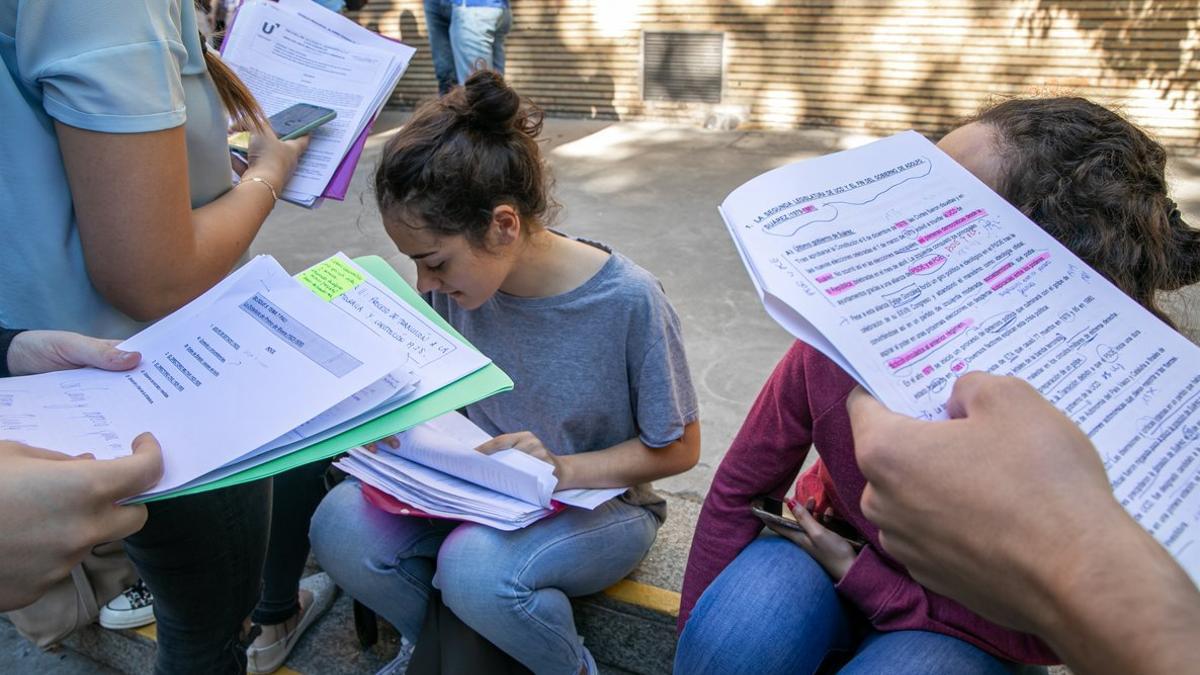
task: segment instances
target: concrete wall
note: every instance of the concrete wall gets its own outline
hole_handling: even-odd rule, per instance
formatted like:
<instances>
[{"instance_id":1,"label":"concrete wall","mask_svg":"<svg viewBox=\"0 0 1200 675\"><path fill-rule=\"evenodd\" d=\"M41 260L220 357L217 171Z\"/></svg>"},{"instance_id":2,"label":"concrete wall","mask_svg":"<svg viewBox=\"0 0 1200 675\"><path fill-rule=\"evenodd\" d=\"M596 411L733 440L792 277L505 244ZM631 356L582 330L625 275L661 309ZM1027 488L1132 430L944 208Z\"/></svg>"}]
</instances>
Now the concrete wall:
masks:
<instances>
[{"instance_id":1,"label":"concrete wall","mask_svg":"<svg viewBox=\"0 0 1200 675\"><path fill-rule=\"evenodd\" d=\"M1200 138L1196 98L1200 97L1200 3L1193 0L677 0L514 0L515 28L508 42L510 80L552 114L604 119L651 119L720 124L732 121L763 128L824 126L883 133L912 128L937 134L993 97L1023 94L1073 92L1122 108L1177 152L1193 154ZM722 96L719 104L643 101L643 31L717 31L724 35ZM435 91L420 0L371 0L357 16L362 23L421 49L393 102L408 106Z\"/></svg>"}]
</instances>

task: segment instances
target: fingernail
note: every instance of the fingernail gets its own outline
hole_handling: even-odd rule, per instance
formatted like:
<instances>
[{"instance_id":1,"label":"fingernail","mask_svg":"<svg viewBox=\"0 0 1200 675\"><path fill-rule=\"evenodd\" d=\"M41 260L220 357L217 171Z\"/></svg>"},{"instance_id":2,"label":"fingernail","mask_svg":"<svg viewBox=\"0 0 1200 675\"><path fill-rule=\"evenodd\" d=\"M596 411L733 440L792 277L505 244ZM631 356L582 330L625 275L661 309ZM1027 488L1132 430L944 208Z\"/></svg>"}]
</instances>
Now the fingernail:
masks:
<instances>
[{"instance_id":1,"label":"fingernail","mask_svg":"<svg viewBox=\"0 0 1200 675\"><path fill-rule=\"evenodd\" d=\"M126 364L136 359L139 353L135 352L130 352L114 349L110 353L109 360L115 364Z\"/></svg>"},{"instance_id":2,"label":"fingernail","mask_svg":"<svg viewBox=\"0 0 1200 675\"><path fill-rule=\"evenodd\" d=\"M794 510L798 502L795 498L787 498L786 503L790 509Z\"/></svg>"}]
</instances>

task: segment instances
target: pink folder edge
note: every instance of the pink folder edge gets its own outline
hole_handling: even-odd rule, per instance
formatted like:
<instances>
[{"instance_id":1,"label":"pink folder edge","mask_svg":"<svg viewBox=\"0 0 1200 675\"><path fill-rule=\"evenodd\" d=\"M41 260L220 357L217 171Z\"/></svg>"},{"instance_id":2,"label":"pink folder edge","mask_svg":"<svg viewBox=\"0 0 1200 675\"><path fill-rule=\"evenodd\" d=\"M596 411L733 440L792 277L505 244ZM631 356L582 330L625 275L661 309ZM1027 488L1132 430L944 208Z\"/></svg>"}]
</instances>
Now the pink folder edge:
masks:
<instances>
[{"instance_id":1,"label":"pink folder edge","mask_svg":"<svg viewBox=\"0 0 1200 675\"><path fill-rule=\"evenodd\" d=\"M364 500L371 505L390 514L458 521L462 519L445 516L430 514L368 484L361 482L361 493ZM550 508L551 512L542 518L548 518L566 509L568 505L552 500Z\"/></svg>"},{"instance_id":2,"label":"pink folder edge","mask_svg":"<svg viewBox=\"0 0 1200 675\"><path fill-rule=\"evenodd\" d=\"M378 116L378 112L371 119L336 169L329 183L320 197L341 201L344 200L346 194L358 162L365 147L367 139Z\"/></svg>"}]
</instances>

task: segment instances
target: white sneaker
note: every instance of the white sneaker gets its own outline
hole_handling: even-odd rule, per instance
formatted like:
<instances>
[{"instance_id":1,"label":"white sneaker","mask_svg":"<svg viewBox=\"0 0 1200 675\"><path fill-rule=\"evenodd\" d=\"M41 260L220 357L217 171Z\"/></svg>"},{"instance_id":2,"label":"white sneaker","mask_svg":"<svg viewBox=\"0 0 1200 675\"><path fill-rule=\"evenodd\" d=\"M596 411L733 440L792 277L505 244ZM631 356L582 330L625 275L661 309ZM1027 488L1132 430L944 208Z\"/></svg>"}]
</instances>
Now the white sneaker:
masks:
<instances>
[{"instance_id":1,"label":"white sneaker","mask_svg":"<svg viewBox=\"0 0 1200 675\"><path fill-rule=\"evenodd\" d=\"M271 673L283 666L288 656L305 630L330 608L335 598L336 588L328 574L322 572L302 579L299 588L311 592L311 600L303 607L297 621L290 631L286 630L287 623L263 628L263 632L247 650L247 672L256 675L263 675Z\"/></svg>"},{"instance_id":2,"label":"white sneaker","mask_svg":"<svg viewBox=\"0 0 1200 675\"><path fill-rule=\"evenodd\" d=\"M99 614L99 622L102 627L113 630L138 628L154 622L153 595L140 578L133 586L127 589L103 606Z\"/></svg>"}]
</instances>

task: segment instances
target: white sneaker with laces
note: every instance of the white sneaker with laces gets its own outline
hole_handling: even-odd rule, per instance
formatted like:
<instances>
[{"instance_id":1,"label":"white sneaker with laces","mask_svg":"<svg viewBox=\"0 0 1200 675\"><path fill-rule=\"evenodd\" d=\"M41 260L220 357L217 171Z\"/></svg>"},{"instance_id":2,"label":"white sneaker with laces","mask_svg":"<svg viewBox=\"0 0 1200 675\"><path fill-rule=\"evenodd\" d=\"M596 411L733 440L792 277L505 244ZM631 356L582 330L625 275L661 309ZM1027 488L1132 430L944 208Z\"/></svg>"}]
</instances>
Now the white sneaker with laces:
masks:
<instances>
[{"instance_id":1,"label":"white sneaker with laces","mask_svg":"<svg viewBox=\"0 0 1200 675\"><path fill-rule=\"evenodd\" d=\"M107 603L100 609L99 622L102 627L113 630L132 629L147 625L155 621L153 602L153 595L140 578L133 586L127 589Z\"/></svg>"}]
</instances>

